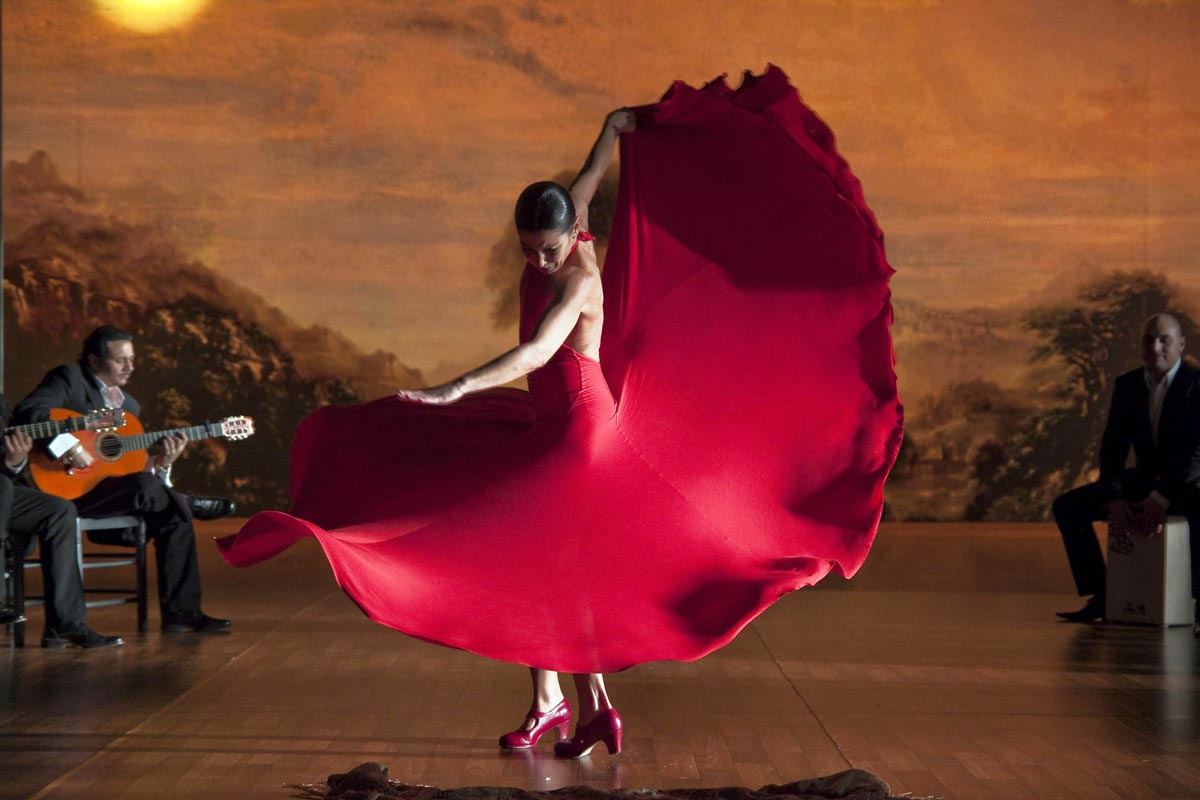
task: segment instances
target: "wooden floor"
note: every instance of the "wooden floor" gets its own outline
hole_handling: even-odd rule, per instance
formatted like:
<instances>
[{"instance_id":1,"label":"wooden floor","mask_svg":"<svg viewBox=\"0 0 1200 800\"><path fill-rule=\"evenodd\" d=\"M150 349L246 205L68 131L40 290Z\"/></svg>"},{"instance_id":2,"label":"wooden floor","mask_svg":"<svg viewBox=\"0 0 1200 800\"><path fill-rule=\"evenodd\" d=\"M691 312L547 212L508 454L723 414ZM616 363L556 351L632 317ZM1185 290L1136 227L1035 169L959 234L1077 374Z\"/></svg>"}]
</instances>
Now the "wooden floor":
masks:
<instances>
[{"instance_id":1,"label":"wooden floor","mask_svg":"<svg viewBox=\"0 0 1200 800\"><path fill-rule=\"evenodd\" d=\"M500 785L548 789L583 783L603 787L748 786L785 782L860 766L887 780L894 791L967 800L1034 798L1200 798L1200 648L1189 630L1057 624L1052 611L1076 605L1057 536L1049 526L886 525L868 564L850 584L838 579L783 599L728 647L696 664L656 663L610 677L611 693L626 722L626 752L615 758L600 751L579 762L554 760L547 748L505 756L494 745L497 735L519 723L527 702L527 676L523 669L415 641L369 623L335 587L317 546L306 542L268 564L236 571L219 560L207 538L231 526L214 522L200 530L206 611L236 619L231 635L163 635L154 613L150 634L135 634L132 606L93 610L92 627L128 638L125 647L99 651L47 651L36 648L41 609L32 611L32 646L17 650L0 632L0 798L288 798L284 784L316 781L367 760L382 761L402 781L443 786Z\"/></svg>"}]
</instances>

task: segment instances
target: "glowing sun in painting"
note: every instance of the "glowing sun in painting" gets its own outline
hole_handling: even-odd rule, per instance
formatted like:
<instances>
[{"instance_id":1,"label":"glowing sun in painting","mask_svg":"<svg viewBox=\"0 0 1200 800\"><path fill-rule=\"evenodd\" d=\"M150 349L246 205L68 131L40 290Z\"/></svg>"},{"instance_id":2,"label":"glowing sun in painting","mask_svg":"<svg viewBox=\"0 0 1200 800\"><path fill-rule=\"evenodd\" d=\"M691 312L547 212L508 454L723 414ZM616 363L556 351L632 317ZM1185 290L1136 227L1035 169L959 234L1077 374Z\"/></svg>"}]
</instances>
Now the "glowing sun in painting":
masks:
<instances>
[{"instance_id":1,"label":"glowing sun in painting","mask_svg":"<svg viewBox=\"0 0 1200 800\"><path fill-rule=\"evenodd\" d=\"M122 26L147 35L186 25L210 0L95 0L99 9L107 18Z\"/></svg>"}]
</instances>

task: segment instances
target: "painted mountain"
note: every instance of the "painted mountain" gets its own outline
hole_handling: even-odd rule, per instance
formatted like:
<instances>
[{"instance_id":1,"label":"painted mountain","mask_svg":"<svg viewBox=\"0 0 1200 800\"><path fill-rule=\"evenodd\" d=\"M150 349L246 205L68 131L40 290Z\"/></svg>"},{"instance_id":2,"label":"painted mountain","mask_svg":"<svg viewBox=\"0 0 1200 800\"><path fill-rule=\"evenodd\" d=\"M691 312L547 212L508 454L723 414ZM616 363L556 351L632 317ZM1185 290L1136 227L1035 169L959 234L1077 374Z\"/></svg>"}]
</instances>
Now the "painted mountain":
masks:
<instances>
[{"instance_id":1,"label":"painted mountain","mask_svg":"<svg viewBox=\"0 0 1200 800\"><path fill-rule=\"evenodd\" d=\"M129 389L142 403L146 426L180 426L242 413L256 420L257 435L244 442L207 441L191 447L177 481L185 491L234 497L243 511L287 507L287 456L293 430L305 415L321 404L356 401L391 393L396 387L422 385L422 375L383 351L365 353L337 332L320 326L301 327L264 300L180 252L169 229L159 224L132 223L106 211L102 203L63 181L49 155L39 151L25 161L5 164L3 197L5 389L13 403L33 387L48 368L76 358L82 338L97 325L108 322L135 333L138 364Z\"/></svg>"}]
</instances>

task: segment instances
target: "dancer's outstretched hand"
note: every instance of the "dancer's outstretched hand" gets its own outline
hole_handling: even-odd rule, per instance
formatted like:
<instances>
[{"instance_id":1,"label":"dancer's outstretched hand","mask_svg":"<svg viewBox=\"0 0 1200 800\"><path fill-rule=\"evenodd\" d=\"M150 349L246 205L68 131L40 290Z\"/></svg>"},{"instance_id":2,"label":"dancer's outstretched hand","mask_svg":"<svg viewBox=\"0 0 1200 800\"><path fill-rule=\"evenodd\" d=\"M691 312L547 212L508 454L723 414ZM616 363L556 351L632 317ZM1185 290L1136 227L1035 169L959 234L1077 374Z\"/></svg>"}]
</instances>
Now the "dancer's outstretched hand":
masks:
<instances>
[{"instance_id":1,"label":"dancer's outstretched hand","mask_svg":"<svg viewBox=\"0 0 1200 800\"><path fill-rule=\"evenodd\" d=\"M397 390L397 396L404 399L431 405L445 405L453 403L465 395L458 380L447 383L422 389L410 390Z\"/></svg>"}]
</instances>

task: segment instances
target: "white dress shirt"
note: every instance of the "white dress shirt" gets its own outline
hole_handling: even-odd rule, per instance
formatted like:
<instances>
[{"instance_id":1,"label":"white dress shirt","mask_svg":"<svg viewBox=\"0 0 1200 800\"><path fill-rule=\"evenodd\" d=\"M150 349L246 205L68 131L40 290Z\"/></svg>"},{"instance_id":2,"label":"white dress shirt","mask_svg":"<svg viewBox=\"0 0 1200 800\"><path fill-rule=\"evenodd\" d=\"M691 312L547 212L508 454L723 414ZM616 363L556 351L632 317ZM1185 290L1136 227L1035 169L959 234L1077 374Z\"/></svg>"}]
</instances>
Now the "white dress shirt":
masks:
<instances>
[{"instance_id":1,"label":"white dress shirt","mask_svg":"<svg viewBox=\"0 0 1200 800\"><path fill-rule=\"evenodd\" d=\"M1149 410L1153 441L1157 446L1158 430L1165 399L1173 381L1180 368L1183 359L1179 359L1160 381L1155 382L1148 370L1144 371L1144 377L1148 391ZM1164 509L1169 508L1169 501L1156 490L1151 492L1150 497Z\"/></svg>"},{"instance_id":2,"label":"white dress shirt","mask_svg":"<svg viewBox=\"0 0 1200 800\"><path fill-rule=\"evenodd\" d=\"M1165 398L1176 375L1179 370L1183 359L1179 359L1160 381L1155 382L1148 370L1144 371L1144 376L1148 390L1150 419L1154 443L1157 444L1158 429Z\"/></svg>"}]
</instances>

